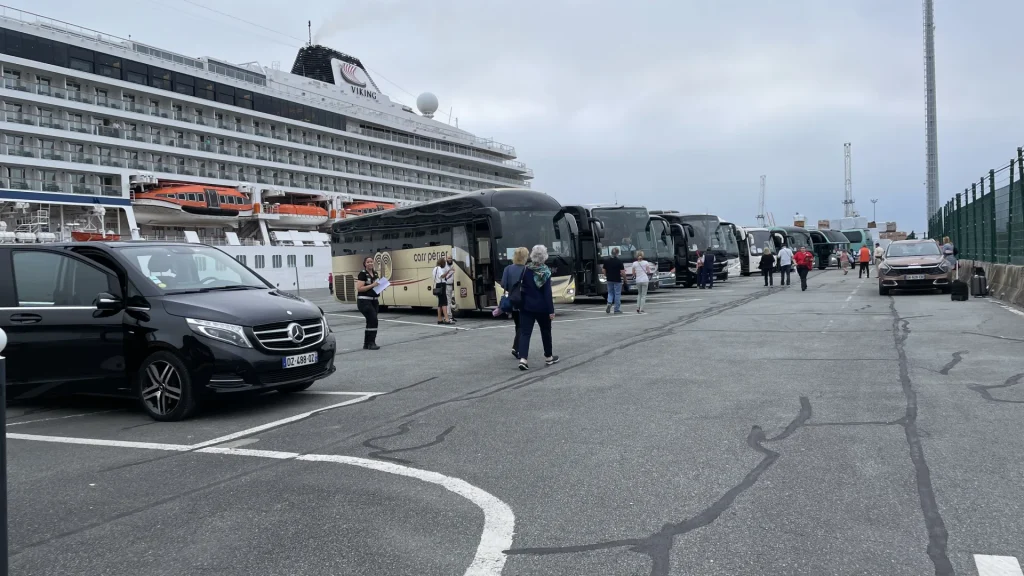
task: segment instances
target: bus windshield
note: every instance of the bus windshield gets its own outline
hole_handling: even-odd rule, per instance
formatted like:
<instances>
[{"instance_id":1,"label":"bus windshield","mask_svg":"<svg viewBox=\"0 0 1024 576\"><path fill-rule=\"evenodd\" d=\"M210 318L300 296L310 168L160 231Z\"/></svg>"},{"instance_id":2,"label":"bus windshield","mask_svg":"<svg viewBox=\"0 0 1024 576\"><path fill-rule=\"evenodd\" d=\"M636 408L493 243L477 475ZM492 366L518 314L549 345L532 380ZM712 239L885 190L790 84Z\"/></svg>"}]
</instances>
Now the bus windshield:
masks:
<instances>
[{"instance_id":1,"label":"bus windshield","mask_svg":"<svg viewBox=\"0 0 1024 576\"><path fill-rule=\"evenodd\" d=\"M674 257L675 251L673 238L669 232L667 222L660 220L652 220L649 225L649 231L652 236L657 251L648 256L647 259L654 259L655 255L660 259L666 258L671 259Z\"/></svg>"},{"instance_id":2,"label":"bus windshield","mask_svg":"<svg viewBox=\"0 0 1024 576\"><path fill-rule=\"evenodd\" d=\"M812 246L812 242L809 233L802 231L790 231L788 233L791 250L797 250L801 247L806 247L811 250Z\"/></svg>"},{"instance_id":3,"label":"bus windshield","mask_svg":"<svg viewBox=\"0 0 1024 576\"><path fill-rule=\"evenodd\" d=\"M755 254L760 254L765 247L770 247L770 233L766 230L748 230L748 235L750 239L748 242L752 249L751 252Z\"/></svg>"},{"instance_id":4,"label":"bus windshield","mask_svg":"<svg viewBox=\"0 0 1024 576\"><path fill-rule=\"evenodd\" d=\"M738 257L739 253L738 242L736 238L736 227L732 224L726 224L724 223L719 226L720 235L724 237L724 248L727 255L731 257Z\"/></svg>"},{"instance_id":5,"label":"bus windshield","mask_svg":"<svg viewBox=\"0 0 1024 576\"><path fill-rule=\"evenodd\" d=\"M618 247L620 251L620 258L627 260L633 259L636 250L643 250L650 254L654 254L656 250L656 240L649 224L649 216L646 208L607 208L593 210L594 217L598 218L603 222L605 231L605 238L602 244L602 256L609 256L611 248Z\"/></svg>"},{"instance_id":6,"label":"bus windshield","mask_svg":"<svg viewBox=\"0 0 1024 576\"><path fill-rule=\"evenodd\" d=\"M720 220L715 216L708 216L704 217L699 216L695 217L688 217L683 220L688 224L691 225L694 231L694 235L690 240L690 251L702 251L709 248L713 250L727 250L728 244L727 236L731 236L731 232L728 232L726 227L720 225Z\"/></svg>"},{"instance_id":7,"label":"bus windshield","mask_svg":"<svg viewBox=\"0 0 1024 576\"><path fill-rule=\"evenodd\" d=\"M502 237L497 240L498 254L499 259L511 261L514 252L517 247L524 247L530 251L534 245L542 244L547 248L550 256L568 257L572 255L572 240L570 236L569 227L564 217L555 221L556 211L501 211Z\"/></svg>"}]
</instances>

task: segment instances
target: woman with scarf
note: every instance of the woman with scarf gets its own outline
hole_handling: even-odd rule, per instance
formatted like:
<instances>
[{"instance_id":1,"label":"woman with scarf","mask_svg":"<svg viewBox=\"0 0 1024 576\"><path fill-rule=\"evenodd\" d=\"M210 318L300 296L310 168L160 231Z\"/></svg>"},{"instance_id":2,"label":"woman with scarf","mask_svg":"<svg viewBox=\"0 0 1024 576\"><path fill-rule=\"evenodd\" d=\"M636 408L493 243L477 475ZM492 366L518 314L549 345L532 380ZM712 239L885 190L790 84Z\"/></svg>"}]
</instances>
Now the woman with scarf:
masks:
<instances>
[{"instance_id":1,"label":"woman with scarf","mask_svg":"<svg viewBox=\"0 0 1024 576\"><path fill-rule=\"evenodd\" d=\"M525 371L529 369L528 357L533 326L535 322L539 325L543 345L546 365L558 363L559 357L552 354L551 324L555 316L551 284L551 272L545 263L549 255L544 245L535 245L531 251L522 285L522 304L520 312L518 351L519 355L519 369Z\"/></svg>"}]
</instances>

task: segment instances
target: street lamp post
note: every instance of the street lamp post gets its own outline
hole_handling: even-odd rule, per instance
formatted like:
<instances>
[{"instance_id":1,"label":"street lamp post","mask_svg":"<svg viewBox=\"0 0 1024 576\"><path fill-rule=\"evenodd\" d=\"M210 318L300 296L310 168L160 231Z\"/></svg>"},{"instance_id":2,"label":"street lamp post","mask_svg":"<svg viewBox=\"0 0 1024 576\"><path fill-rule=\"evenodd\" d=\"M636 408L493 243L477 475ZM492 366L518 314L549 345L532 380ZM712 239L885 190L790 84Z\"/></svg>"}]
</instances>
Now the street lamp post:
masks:
<instances>
[{"instance_id":1,"label":"street lamp post","mask_svg":"<svg viewBox=\"0 0 1024 576\"><path fill-rule=\"evenodd\" d=\"M875 222L876 228L877 230L877 224L876 213L875 208L878 201L878 199L870 199L871 204L872 202L873 208L873 216L872 221Z\"/></svg>"}]
</instances>

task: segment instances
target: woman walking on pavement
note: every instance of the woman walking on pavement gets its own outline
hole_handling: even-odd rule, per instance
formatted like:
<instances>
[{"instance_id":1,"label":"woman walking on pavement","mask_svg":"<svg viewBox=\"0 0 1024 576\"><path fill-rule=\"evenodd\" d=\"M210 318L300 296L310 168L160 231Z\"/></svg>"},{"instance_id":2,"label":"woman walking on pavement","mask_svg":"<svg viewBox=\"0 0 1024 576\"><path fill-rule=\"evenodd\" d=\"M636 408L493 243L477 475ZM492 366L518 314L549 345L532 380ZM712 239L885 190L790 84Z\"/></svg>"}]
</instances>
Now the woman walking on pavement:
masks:
<instances>
[{"instance_id":1,"label":"woman walking on pavement","mask_svg":"<svg viewBox=\"0 0 1024 576\"><path fill-rule=\"evenodd\" d=\"M847 275L849 271L850 257L848 252L844 250L840 250L839 258L840 262L840 266L844 273L844 275Z\"/></svg>"},{"instance_id":2,"label":"woman walking on pavement","mask_svg":"<svg viewBox=\"0 0 1024 576\"><path fill-rule=\"evenodd\" d=\"M445 258L441 257L436 262L435 268L433 270L433 293L437 299L437 324L450 324L448 317L447 277L448 271Z\"/></svg>"},{"instance_id":3,"label":"woman walking on pavement","mask_svg":"<svg viewBox=\"0 0 1024 576\"><path fill-rule=\"evenodd\" d=\"M374 268L374 258L369 256L364 258L363 267L357 277L357 309L366 319L363 349L372 350L378 350L379 346L375 343L378 327L378 293L374 290L378 285L379 277Z\"/></svg>"},{"instance_id":4,"label":"woman walking on pavement","mask_svg":"<svg viewBox=\"0 0 1024 576\"><path fill-rule=\"evenodd\" d=\"M813 267L814 261L814 254L805 246L801 246L794 258L796 262L798 275L800 280L801 291L807 291L807 280L808 274Z\"/></svg>"},{"instance_id":5,"label":"woman walking on pavement","mask_svg":"<svg viewBox=\"0 0 1024 576\"><path fill-rule=\"evenodd\" d=\"M504 269L500 285L507 294L517 281L518 282L526 270L526 264L529 254L528 250L524 247L517 247L514 252L512 263ZM512 352L514 357L519 358L520 310L513 308L511 314L515 327L515 333L513 341Z\"/></svg>"},{"instance_id":6,"label":"woman walking on pavement","mask_svg":"<svg viewBox=\"0 0 1024 576\"><path fill-rule=\"evenodd\" d=\"M637 314L646 314L643 310L646 299L649 286L650 276L653 273L651 267L650 263L644 260L644 252L638 249L635 254L636 259L631 266L631 270L634 277L638 292L637 307Z\"/></svg>"},{"instance_id":7,"label":"woman walking on pavement","mask_svg":"<svg viewBox=\"0 0 1024 576\"><path fill-rule=\"evenodd\" d=\"M770 248L765 248L762 253L758 266L761 271L764 278L764 287L773 286L774 282L773 277L773 273L776 260Z\"/></svg>"},{"instance_id":8,"label":"woman walking on pavement","mask_svg":"<svg viewBox=\"0 0 1024 576\"><path fill-rule=\"evenodd\" d=\"M550 278L552 273L545 263L549 255L544 245L535 245L531 251L522 284L523 303L520 312L519 357L519 370L524 371L529 370L528 359L530 342L534 323L537 323L540 329L546 365L551 365L559 362L559 357L552 353L551 323L555 316Z\"/></svg>"}]
</instances>

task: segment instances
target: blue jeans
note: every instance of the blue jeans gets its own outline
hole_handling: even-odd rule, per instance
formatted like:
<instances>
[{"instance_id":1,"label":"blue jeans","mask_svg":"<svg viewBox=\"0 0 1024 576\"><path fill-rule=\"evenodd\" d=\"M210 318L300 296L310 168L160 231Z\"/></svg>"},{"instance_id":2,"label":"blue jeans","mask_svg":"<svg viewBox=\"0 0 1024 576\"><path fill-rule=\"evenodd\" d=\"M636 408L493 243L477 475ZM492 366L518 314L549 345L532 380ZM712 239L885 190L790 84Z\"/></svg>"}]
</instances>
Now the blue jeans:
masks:
<instances>
[{"instance_id":1,"label":"blue jeans","mask_svg":"<svg viewBox=\"0 0 1024 576\"><path fill-rule=\"evenodd\" d=\"M619 312L621 307L622 282L607 282L607 304L614 304L614 311Z\"/></svg>"}]
</instances>

